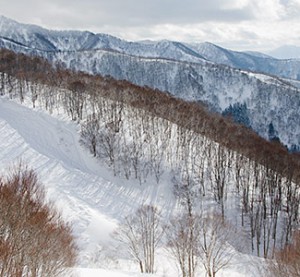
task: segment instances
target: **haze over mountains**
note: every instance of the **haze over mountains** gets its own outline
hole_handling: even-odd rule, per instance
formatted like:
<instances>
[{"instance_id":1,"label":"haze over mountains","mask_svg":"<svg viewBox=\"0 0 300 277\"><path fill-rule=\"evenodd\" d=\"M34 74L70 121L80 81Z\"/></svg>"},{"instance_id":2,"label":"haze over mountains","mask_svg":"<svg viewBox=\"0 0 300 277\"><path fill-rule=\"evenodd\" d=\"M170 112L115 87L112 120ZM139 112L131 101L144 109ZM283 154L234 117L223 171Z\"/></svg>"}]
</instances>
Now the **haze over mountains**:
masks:
<instances>
[{"instance_id":1,"label":"haze over mountains","mask_svg":"<svg viewBox=\"0 0 300 277\"><path fill-rule=\"evenodd\" d=\"M235 117L246 117L251 127L262 136L269 139L269 132L270 124L274 127L276 135L283 143L289 147L297 148L300 144L300 130L299 126L300 118L300 96L298 87L300 86L300 61L295 59L283 60L276 59L260 53L231 51L210 43L190 44L172 41L144 42L129 42L104 34L94 34L90 32L68 31L50 31L37 26L21 24L4 17L0 17L0 46L18 52L42 56L55 63L60 62L69 68L94 74L108 75L118 79L124 79L141 86L147 86L168 92L178 97L191 101L201 101L207 105L213 110L221 113L236 105ZM240 105L245 105L241 115L239 109Z\"/></svg>"},{"instance_id":2,"label":"haze over mountains","mask_svg":"<svg viewBox=\"0 0 300 277\"><path fill-rule=\"evenodd\" d=\"M268 52L268 54L276 58L281 59L300 59L300 47L295 46L291 45L285 45Z\"/></svg>"}]
</instances>

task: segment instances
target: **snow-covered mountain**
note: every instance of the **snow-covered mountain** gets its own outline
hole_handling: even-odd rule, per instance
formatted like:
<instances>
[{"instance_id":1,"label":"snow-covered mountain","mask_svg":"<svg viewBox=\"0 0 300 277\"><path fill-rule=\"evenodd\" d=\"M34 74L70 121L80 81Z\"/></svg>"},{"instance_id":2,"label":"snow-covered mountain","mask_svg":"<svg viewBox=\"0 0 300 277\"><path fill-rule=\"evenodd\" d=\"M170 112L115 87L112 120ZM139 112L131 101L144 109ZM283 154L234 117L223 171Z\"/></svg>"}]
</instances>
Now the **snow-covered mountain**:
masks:
<instances>
[{"instance_id":1,"label":"snow-covered mountain","mask_svg":"<svg viewBox=\"0 0 300 277\"><path fill-rule=\"evenodd\" d=\"M268 54L276 58L281 59L300 59L300 47L299 47L292 45L284 45L269 52Z\"/></svg>"},{"instance_id":2,"label":"snow-covered mountain","mask_svg":"<svg viewBox=\"0 0 300 277\"><path fill-rule=\"evenodd\" d=\"M172 213L178 209L168 178L158 184L154 181L141 186L137 181L116 177L111 170L95 159L80 145L78 127L64 112L60 111L50 115L41 107L31 108L29 99L22 105L5 97L0 97L0 158L1 174L10 165L21 159L31 168L35 169L46 188L47 195L63 213L64 218L72 223L73 228L79 248L78 276L133 277L149 276L138 272L138 267L121 251L113 246L114 241L112 233L125 216L135 212L138 207L145 203L151 203L163 210L164 214ZM223 276L246 277L260 276L259 269L253 262L260 262L258 258L238 252L238 255L230 267L221 271ZM158 272L152 276L158 277L167 276L180 276L177 270L175 262L162 250L158 255ZM200 274L205 275L204 270Z\"/></svg>"},{"instance_id":3,"label":"snow-covered mountain","mask_svg":"<svg viewBox=\"0 0 300 277\"><path fill-rule=\"evenodd\" d=\"M191 44L165 40L156 42L154 41L129 42L106 34L95 34L87 31L83 32L79 31L60 31L48 30L35 25L22 24L0 15L0 46L15 49L18 51L44 51L48 52L65 51L76 51L97 50L102 49L120 52L125 54L143 57L162 58L197 63L201 63L205 60L220 64L224 64L236 68L272 74L281 77L300 80L300 61L291 59L287 60L280 60L264 54L255 52L240 52L228 50L208 42Z\"/></svg>"},{"instance_id":4,"label":"snow-covered mountain","mask_svg":"<svg viewBox=\"0 0 300 277\"><path fill-rule=\"evenodd\" d=\"M204 43L200 44L191 45L191 48L200 53L204 57L209 60L215 63L222 64L241 69L259 72L285 78L292 79L300 80L300 60L292 59L276 59L270 56L261 53L253 52L241 52L233 51L225 49L213 44L209 43Z\"/></svg>"},{"instance_id":5,"label":"snow-covered mountain","mask_svg":"<svg viewBox=\"0 0 300 277\"><path fill-rule=\"evenodd\" d=\"M235 104L241 105L246 103L246 113L249 118L251 127L263 137L268 138L269 125L272 123L281 141L289 146L300 146L300 130L299 126L300 118L300 93L297 87L297 79L300 79L300 60L279 60L255 53L230 51L209 43L195 44L188 44L170 41L148 42L129 42L108 35L74 31L50 31L37 26L21 24L4 17L0 17L0 47L8 48L15 51L42 56L53 62L62 62L69 68L95 74L109 75L117 79L124 79L142 86L147 86L169 92L175 96L194 101L200 101L206 104L215 111L221 112ZM288 78L283 80L276 77L248 71L263 72ZM292 83L288 79L293 79Z\"/></svg>"},{"instance_id":6,"label":"snow-covered mountain","mask_svg":"<svg viewBox=\"0 0 300 277\"><path fill-rule=\"evenodd\" d=\"M105 34L94 34L90 32L68 31L52 31L33 25L21 24L2 16L0 19L0 46L14 49L18 51L45 52L70 51L87 51L103 49L120 52L130 55L149 57L158 57L179 60L193 61L197 60L202 61L204 58L199 54L181 43L177 42L164 41L147 43L137 42L130 42Z\"/></svg>"}]
</instances>

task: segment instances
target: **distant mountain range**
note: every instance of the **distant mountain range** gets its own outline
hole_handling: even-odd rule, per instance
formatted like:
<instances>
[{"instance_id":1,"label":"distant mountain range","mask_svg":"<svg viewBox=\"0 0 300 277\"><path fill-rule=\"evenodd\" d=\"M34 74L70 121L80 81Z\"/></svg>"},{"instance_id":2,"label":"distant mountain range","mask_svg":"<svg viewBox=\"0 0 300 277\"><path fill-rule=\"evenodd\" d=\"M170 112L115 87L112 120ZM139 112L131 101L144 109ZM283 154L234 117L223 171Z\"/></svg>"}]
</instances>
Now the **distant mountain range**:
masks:
<instances>
[{"instance_id":1,"label":"distant mountain range","mask_svg":"<svg viewBox=\"0 0 300 277\"><path fill-rule=\"evenodd\" d=\"M300 47L295 46L291 45L285 45L268 52L268 54L276 58L281 59L300 59Z\"/></svg>"},{"instance_id":2,"label":"distant mountain range","mask_svg":"<svg viewBox=\"0 0 300 277\"><path fill-rule=\"evenodd\" d=\"M0 47L23 53L45 57L52 62L60 62L69 68L95 74L109 75L117 79L125 79L140 86L147 86L169 92L178 97L191 101L200 101L204 103L211 109L221 113L233 109L232 116L246 119L250 126L263 137L270 138L269 130L271 125L282 142L290 147L299 147L300 143L300 82L300 60L294 59L284 60L276 59L260 53L231 51L210 43L190 44L172 41L144 42L129 42L109 35L75 31L55 31L47 30L37 26L21 24L5 17L0 17Z\"/></svg>"}]
</instances>

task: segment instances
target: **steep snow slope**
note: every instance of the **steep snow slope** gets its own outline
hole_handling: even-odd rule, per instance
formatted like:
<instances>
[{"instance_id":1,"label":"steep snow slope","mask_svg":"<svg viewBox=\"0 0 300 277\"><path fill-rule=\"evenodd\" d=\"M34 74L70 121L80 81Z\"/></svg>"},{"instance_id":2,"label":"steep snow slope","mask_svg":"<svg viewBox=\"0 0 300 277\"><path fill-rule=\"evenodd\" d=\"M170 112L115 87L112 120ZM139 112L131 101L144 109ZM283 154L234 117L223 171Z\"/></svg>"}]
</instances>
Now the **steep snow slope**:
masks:
<instances>
[{"instance_id":1,"label":"steep snow slope","mask_svg":"<svg viewBox=\"0 0 300 277\"><path fill-rule=\"evenodd\" d=\"M176 210L176 205L167 182L162 182L158 185L150 182L147 186L141 186L132 181L128 181L113 177L111 172L84 152L78 141L79 138L76 125L68 120L65 115L59 114L54 118L40 110L33 110L0 97L0 167L2 171L18 159L22 159L37 171L48 192L48 197L54 201L63 212L64 217L74 224L74 230L80 249L80 260L78 272L81 276L125 277L130 276L142 276L136 272L137 267L133 264L120 253L114 250L114 243L111 234L119 220L126 215L132 212L140 205L144 203L152 203L162 208L164 213ZM251 264L252 258L244 254L240 254L231 268L223 272L219 276L252 277L259 275ZM159 270L156 276L179 276L174 263L168 258L164 252L160 252L159 261ZM110 258L104 256L110 248ZM113 271L107 267L115 268ZM103 268L98 270L97 266Z\"/></svg>"},{"instance_id":2,"label":"steep snow slope","mask_svg":"<svg viewBox=\"0 0 300 277\"><path fill-rule=\"evenodd\" d=\"M41 111L37 112L4 99L0 99L0 166L3 171L11 164L21 159L37 171L47 189L49 198L55 201L62 211L65 218L74 223L74 231L80 246L80 266L85 267L95 267L101 263L105 267L105 261L94 261L100 248L106 248L112 244L111 232L115 229L117 223L123 216L132 212L139 206L144 203L154 202L158 205L163 202L167 209L172 210L173 206L168 206L168 200L156 196L160 194L168 197L172 193L161 191L165 188L150 185L143 189L139 186L113 177L111 173L107 171L88 155L84 151L78 142L79 138L74 124L51 117ZM131 269L130 262L123 269ZM87 271L82 269L82 276L86 276ZM100 276L116 276L108 273ZM135 273L129 276L140 276ZM129 275L124 273L124 277Z\"/></svg>"}]
</instances>

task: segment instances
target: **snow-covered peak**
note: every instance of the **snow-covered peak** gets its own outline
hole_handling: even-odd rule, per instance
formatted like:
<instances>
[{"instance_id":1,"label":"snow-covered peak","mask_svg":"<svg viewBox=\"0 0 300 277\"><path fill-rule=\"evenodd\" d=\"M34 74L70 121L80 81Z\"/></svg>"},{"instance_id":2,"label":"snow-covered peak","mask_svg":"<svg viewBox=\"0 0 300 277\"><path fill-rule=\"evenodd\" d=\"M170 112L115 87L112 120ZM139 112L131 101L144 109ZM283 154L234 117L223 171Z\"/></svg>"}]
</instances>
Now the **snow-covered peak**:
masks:
<instances>
[{"instance_id":1,"label":"snow-covered peak","mask_svg":"<svg viewBox=\"0 0 300 277\"><path fill-rule=\"evenodd\" d=\"M2 16L0 18L0 36L18 43L20 43L33 49L45 51L69 51L84 50L100 48L108 48L111 40L113 42L120 40L111 36L103 34L96 34L87 31L49 30L35 25L23 24Z\"/></svg>"},{"instance_id":2,"label":"snow-covered peak","mask_svg":"<svg viewBox=\"0 0 300 277\"><path fill-rule=\"evenodd\" d=\"M196 51L202 55L208 60L223 64L228 64L230 63L230 59L228 57L228 51L216 45L209 42L203 42L205 43L191 44L187 46L189 46Z\"/></svg>"}]
</instances>

